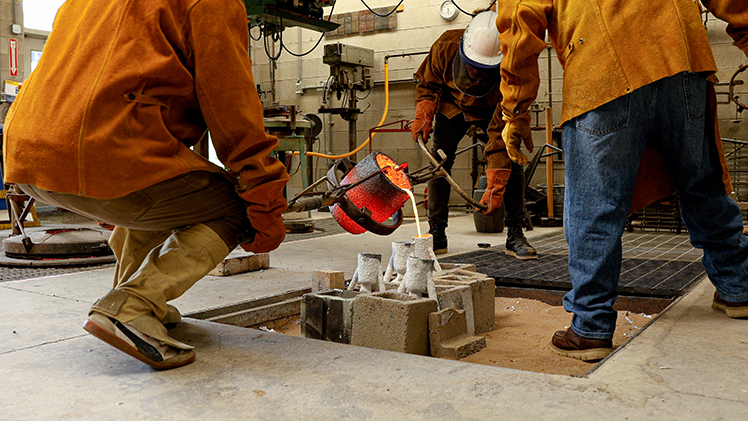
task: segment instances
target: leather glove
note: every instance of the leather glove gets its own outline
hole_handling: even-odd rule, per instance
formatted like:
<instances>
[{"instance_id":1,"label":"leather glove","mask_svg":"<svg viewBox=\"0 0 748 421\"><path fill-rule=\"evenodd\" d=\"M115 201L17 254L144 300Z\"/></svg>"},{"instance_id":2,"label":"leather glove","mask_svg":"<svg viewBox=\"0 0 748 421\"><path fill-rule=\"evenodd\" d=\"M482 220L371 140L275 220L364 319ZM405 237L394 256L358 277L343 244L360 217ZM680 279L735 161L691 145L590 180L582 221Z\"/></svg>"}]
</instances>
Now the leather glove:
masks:
<instances>
[{"instance_id":1,"label":"leather glove","mask_svg":"<svg viewBox=\"0 0 748 421\"><path fill-rule=\"evenodd\" d=\"M412 139L417 142L417 136L420 132L423 137L423 142L426 143L432 129L432 121L437 107L435 102L428 100L424 100L417 103L416 108L416 114L411 126Z\"/></svg>"},{"instance_id":2,"label":"leather glove","mask_svg":"<svg viewBox=\"0 0 748 421\"><path fill-rule=\"evenodd\" d=\"M523 142L528 152L532 152L534 148L530 127L530 120L529 111L518 116L511 116L504 113L503 118L506 124L502 132L502 137L506 145L507 152L511 160L519 164L524 165L528 164L528 159L521 151L521 146Z\"/></svg>"},{"instance_id":3,"label":"leather glove","mask_svg":"<svg viewBox=\"0 0 748 421\"><path fill-rule=\"evenodd\" d=\"M285 237L286 231L282 216L287 207L287 202L283 195L283 188L288 180L287 175L282 179L265 183L240 193L239 196L248 203L247 210L247 216L255 231L253 240L241 244L243 250L258 253L265 253L274 250L281 244Z\"/></svg>"},{"instance_id":4,"label":"leather glove","mask_svg":"<svg viewBox=\"0 0 748 421\"><path fill-rule=\"evenodd\" d=\"M480 210L482 214L489 216L493 214L501 207L503 200L503 196L511 173L511 169L505 168L501 168L497 169L486 169L487 183L487 187L480 201L480 203L489 207L485 210Z\"/></svg>"}]
</instances>

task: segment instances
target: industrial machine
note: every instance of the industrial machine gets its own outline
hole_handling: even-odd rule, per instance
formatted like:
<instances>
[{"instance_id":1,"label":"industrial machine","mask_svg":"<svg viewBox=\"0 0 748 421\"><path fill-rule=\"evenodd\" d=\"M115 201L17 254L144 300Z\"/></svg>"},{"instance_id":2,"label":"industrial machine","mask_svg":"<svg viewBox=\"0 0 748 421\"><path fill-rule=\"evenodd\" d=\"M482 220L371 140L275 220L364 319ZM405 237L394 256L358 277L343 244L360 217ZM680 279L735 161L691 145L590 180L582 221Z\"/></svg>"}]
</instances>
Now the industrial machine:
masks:
<instances>
[{"instance_id":1,"label":"industrial machine","mask_svg":"<svg viewBox=\"0 0 748 421\"><path fill-rule=\"evenodd\" d=\"M327 94L323 95L323 103L318 112L322 113L337 114L349 123L349 150L353 151L357 147L356 129L358 114L362 113L357 107L358 100L356 93L362 91L369 91L372 87L371 69L374 65L374 50L337 43L324 45L323 63L330 65L330 76L327 90L336 92L338 101L345 95L347 106L334 108L329 107L327 100Z\"/></svg>"}]
</instances>

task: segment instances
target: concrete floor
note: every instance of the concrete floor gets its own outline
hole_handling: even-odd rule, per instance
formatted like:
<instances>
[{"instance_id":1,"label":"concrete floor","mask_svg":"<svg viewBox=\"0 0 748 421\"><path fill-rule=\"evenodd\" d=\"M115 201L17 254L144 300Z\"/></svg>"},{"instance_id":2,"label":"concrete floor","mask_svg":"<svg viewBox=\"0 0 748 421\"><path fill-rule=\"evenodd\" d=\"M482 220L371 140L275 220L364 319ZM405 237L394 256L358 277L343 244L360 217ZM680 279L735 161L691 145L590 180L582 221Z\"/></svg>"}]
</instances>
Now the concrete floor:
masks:
<instances>
[{"instance_id":1,"label":"concrete floor","mask_svg":"<svg viewBox=\"0 0 748 421\"><path fill-rule=\"evenodd\" d=\"M713 286L704 280L640 334L585 378L551 375L362 348L187 319L171 335L196 346L198 357L194 363L172 371L156 371L92 337L80 328L90 305L110 287L114 269L108 269L0 283L0 386L0 420L41 420L76 419L93 420L166 419L170 420L363 419L453 420L458 419L629 419L633 420L690 419L746 419L748 412L748 320L732 320L710 308ZM357 251L390 254L390 242L407 240L417 232L413 224L403 226L389 237L344 234L285 243L271 254L271 269L229 277L206 277L173 303L185 314L307 286L311 269L343 269L349 278L355 268ZM476 234L471 216L451 217L448 231L451 254L475 250L478 243L504 244L505 234ZM560 228L537 228L527 236L537 236Z\"/></svg>"}]
</instances>

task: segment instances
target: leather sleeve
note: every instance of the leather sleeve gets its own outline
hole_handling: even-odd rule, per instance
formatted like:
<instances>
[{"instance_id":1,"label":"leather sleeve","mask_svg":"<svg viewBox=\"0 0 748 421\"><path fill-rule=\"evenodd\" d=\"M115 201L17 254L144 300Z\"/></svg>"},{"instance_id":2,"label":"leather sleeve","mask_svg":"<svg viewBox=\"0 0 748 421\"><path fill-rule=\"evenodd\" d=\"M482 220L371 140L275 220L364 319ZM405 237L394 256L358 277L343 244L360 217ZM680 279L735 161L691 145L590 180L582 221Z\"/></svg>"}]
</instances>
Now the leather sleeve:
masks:
<instances>
[{"instance_id":1,"label":"leather sleeve","mask_svg":"<svg viewBox=\"0 0 748 421\"><path fill-rule=\"evenodd\" d=\"M277 138L265 133L262 106L253 79L250 59L248 55L248 35L245 11L241 2L220 0L202 0L193 7L188 17L188 41L194 61L196 91L201 110L211 135L211 139L219 159L239 181L239 192L270 182L288 177L284 165L269 154L279 145Z\"/></svg>"},{"instance_id":2,"label":"leather sleeve","mask_svg":"<svg viewBox=\"0 0 748 421\"><path fill-rule=\"evenodd\" d=\"M733 44L739 48L748 56L748 7L745 0L702 0L702 2L707 9L718 18L728 23L727 32L735 41Z\"/></svg>"},{"instance_id":3,"label":"leather sleeve","mask_svg":"<svg viewBox=\"0 0 748 421\"><path fill-rule=\"evenodd\" d=\"M530 106L537 96L540 80L538 66L538 55L546 49L545 35L550 15L553 5L552 0L505 0L497 3L498 7L497 27L500 33L501 49L504 57L501 63L501 92L503 96L501 107L507 115L518 115L528 110Z\"/></svg>"},{"instance_id":4,"label":"leather sleeve","mask_svg":"<svg viewBox=\"0 0 748 421\"><path fill-rule=\"evenodd\" d=\"M505 144L501 136L505 124L502 118L502 111L500 107L497 107L487 129L487 133L489 140L484 152L487 161L486 166L487 169L495 169L510 168L511 161L507 152Z\"/></svg>"},{"instance_id":5,"label":"leather sleeve","mask_svg":"<svg viewBox=\"0 0 748 421\"><path fill-rule=\"evenodd\" d=\"M416 104L422 101L427 100L437 103L444 81L444 61L439 54L439 43L437 40L430 48L429 53L423 61L416 72L415 75L419 82L416 87Z\"/></svg>"}]
</instances>

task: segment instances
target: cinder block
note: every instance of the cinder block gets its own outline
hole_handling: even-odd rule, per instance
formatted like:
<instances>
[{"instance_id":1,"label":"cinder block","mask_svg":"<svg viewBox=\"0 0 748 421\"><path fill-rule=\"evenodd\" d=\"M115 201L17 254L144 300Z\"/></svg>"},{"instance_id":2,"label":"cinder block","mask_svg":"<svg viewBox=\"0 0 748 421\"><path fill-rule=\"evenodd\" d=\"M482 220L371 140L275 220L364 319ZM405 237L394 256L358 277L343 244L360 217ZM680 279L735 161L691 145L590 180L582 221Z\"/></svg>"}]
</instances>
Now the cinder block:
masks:
<instances>
[{"instance_id":1,"label":"cinder block","mask_svg":"<svg viewBox=\"0 0 748 421\"><path fill-rule=\"evenodd\" d=\"M472 291L470 285L436 285L437 297L440 309L454 308L465 312L466 325L467 333L471 335L475 335L475 317L473 305Z\"/></svg>"},{"instance_id":2,"label":"cinder block","mask_svg":"<svg viewBox=\"0 0 748 421\"><path fill-rule=\"evenodd\" d=\"M438 309L436 300L413 298L407 295L391 291L368 294L362 294L357 296L354 301L355 308L351 333L351 344L379 349L423 355L430 355L428 331L428 315Z\"/></svg>"},{"instance_id":3,"label":"cinder block","mask_svg":"<svg viewBox=\"0 0 748 421\"><path fill-rule=\"evenodd\" d=\"M344 272L340 271L326 270L312 270L311 288L313 293L337 289L344 290L345 288L345 281Z\"/></svg>"},{"instance_id":4,"label":"cinder block","mask_svg":"<svg viewBox=\"0 0 748 421\"><path fill-rule=\"evenodd\" d=\"M461 263L443 263L439 262L443 272L446 271L456 269L460 269L464 271L471 272L476 272L477 274L477 269L475 264Z\"/></svg>"},{"instance_id":5,"label":"cinder block","mask_svg":"<svg viewBox=\"0 0 748 421\"><path fill-rule=\"evenodd\" d=\"M257 254L251 253L243 256L228 257L218 264L217 267L210 271L207 275L220 276L229 276L242 273L270 268L269 253L259 253Z\"/></svg>"},{"instance_id":6,"label":"cinder block","mask_svg":"<svg viewBox=\"0 0 748 421\"><path fill-rule=\"evenodd\" d=\"M493 330L495 323L494 299L495 297L495 283L494 279L480 273L458 268L437 273L433 276L435 285L469 285L471 289L474 318L474 333L479 334Z\"/></svg>"},{"instance_id":7,"label":"cinder block","mask_svg":"<svg viewBox=\"0 0 748 421\"><path fill-rule=\"evenodd\" d=\"M460 359L477 352L486 347L486 339L482 337L472 336L468 335L466 331L466 324L465 311L452 308L447 308L440 311L429 314L429 334L431 353L432 356L442 358L451 358Z\"/></svg>"},{"instance_id":8,"label":"cinder block","mask_svg":"<svg viewBox=\"0 0 748 421\"><path fill-rule=\"evenodd\" d=\"M341 343L351 343L351 332L353 313L354 299L359 293L354 291L340 290L333 290L320 293L310 293L303 296L301 301L300 330L300 337L319 339Z\"/></svg>"}]
</instances>

